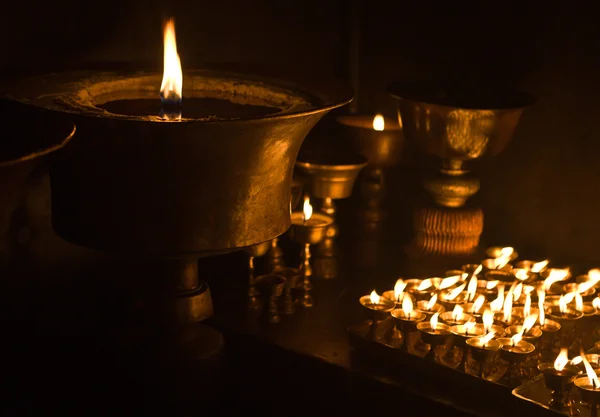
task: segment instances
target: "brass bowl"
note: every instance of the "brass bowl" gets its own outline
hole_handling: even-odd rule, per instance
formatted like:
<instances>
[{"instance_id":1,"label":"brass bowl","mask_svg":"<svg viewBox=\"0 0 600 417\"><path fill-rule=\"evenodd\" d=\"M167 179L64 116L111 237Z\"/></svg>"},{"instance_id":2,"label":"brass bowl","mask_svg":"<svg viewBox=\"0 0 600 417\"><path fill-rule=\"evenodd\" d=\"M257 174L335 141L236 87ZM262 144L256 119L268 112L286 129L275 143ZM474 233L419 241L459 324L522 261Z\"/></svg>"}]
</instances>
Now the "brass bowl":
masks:
<instances>
[{"instance_id":1,"label":"brass bowl","mask_svg":"<svg viewBox=\"0 0 600 417\"><path fill-rule=\"evenodd\" d=\"M291 214L292 221L292 225L289 231L291 239L300 244L309 244L314 245L322 241L326 234L328 227L333 223L333 219L329 216L318 213L313 213L311 219L306 224L302 223L303 213L295 212Z\"/></svg>"}]
</instances>

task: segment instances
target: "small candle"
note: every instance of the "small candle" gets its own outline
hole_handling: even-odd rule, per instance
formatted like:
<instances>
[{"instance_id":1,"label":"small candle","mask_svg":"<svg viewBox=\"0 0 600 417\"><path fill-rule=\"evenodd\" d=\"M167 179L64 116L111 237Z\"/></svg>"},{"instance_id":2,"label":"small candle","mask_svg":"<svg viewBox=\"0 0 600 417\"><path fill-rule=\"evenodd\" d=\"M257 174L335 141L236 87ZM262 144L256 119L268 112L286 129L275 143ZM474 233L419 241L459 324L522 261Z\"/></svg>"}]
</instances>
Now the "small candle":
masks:
<instances>
[{"instance_id":1,"label":"small candle","mask_svg":"<svg viewBox=\"0 0 600 417\"><path fill-rule=\"evenodd\" d=\"M527 355L531 353L535 350L535 346L532 344L523 340L519 340L521 341L515 343L509 338L498 338L497 340L503 345L502 348L503 351L512 353L520 355Z\"/></svg>"},{"instance_id":2,"label":"small candle","mask_svg":"<svg viewBox=\"0 0 600 417\"><path fill-rule=\"evenodd\" d=\"M502 348L502 344L496 339L489 338L494 336L494 333L489 333L490 337L482 336L484 337L475 337L467 339L466 342L470 347L477 350L490 351L497 351Z\"/></svg>"},{"instance_id":3,"label":"small candle","mask_svg":"<svg viewBox=\"0 0 600 417\"><path fill-rule=\"evenodd\" d=\"M393 310L395 303L387 298L381 297L374 291L369 295L362 296L359 300L360 304L364 307L370 310L388 312Z\"/></svg>"},{"instance_id":4,"label":"small candle","mask_svg":"<svg viewBox=\"0 0 600 417\"><path fill-rule=\"evenodd\" d=\"M453 325L450 329L453 335L465 338L469 338L486 335L485 329L483 324L476 324L473 322L460 325Z\"/></svg>"}]
</instances>

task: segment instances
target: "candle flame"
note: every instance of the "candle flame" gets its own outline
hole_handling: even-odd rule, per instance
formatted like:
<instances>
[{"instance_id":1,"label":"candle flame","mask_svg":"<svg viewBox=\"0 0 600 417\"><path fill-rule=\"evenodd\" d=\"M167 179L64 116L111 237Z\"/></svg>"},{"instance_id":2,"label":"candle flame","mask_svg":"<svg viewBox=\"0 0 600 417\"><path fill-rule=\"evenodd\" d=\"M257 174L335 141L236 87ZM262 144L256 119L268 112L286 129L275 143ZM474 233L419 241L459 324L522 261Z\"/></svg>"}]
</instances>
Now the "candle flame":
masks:
<instances>
[{"instance_id":1,"label":"candle flame","mask_svg":"<svg viewBox=\"0 0 600 417\"><path fill-rule=\"evenodd\" d=\"M531 311L531 297L529 293L528 295L527 293L526 298L524 305L524 316L526 317L530 315Z\"/></svg>"},{"instance_id":2,"label":"candle flame","mask_svg":"<svg viewBox=\"0 0 600 417\"><path fill-rule=\"evenodd\" d=\"M474 275L478 275L482 272L483 268L483 266L481 263L475 270L473 273Z\"/></svg>"},{"instance_id":3,"label":"candle flame","mask_svg":"<svg viewBox=\"0 0 600 417\"><path fill-rule=\"evenodd\" d=\"M554 363L554 369L558 371L562 371L569 362L568 355L568 349L566 348L562 348Z\"/></svg>"},{"instance_id":4,"label":"candle flame","mask_svg":"<svg viewBox=\"0 0 600 417\"><path fill-rule=\"evenodd\" d=\"M426 307L428 311L432 309L435 305L437 301L438 296L436 295L438 294L434 294L428 302Z\"/></svg>"},{"instance_id":5,"label":"candle flame","mask_svg":"<svg viewBox=\"0 0 600 417\"><path fill-rule=\"evenodd\" d=\"M438 322L438 318L440 314L439 312L433 315L430 320L430 326L433 331L437 330Z\"/></svg>"},{"instance_id":6,"label":"candle flame","mask_svg":"<svg viewBox=\"0 0 600 417\"><path fill-rule=\"evenodd\" d=\"M596 297L592 302L593 307L597 310L600 310L600 298Z\"/></svg>"},{"instance_id":7,"label":"candle flame","mask_svg":"<svg viewBox=\"0 0 600 417\"><path fill-rule=\"evenodd\" d=\"M484 295L479 295L473 304L471 309L471 313L478 313L482 307L485 302L486 299Z\"/></svg>"},{"instance_id":8,"label":"candle flame","mask_svg":"<svg viewBox=\"0 0 600 417\"><path fill-rule=\"evenodd\" d=\"M521 296L523 288L523 286L522 282L520 282L514 287L513 294L513 301L516 302L518 301Z\"/></svg>"},{"instance_id":9,"label":"candle flame","mask_svg":"<svg viewBox=\"0 0 600 417\"><path fill-rule=\"evenodd\" d=\"M524 281L528 279L529 277L529 273L527 269L521 268L515 268L517 269L513 269L512 271L515 277L519 280Z\"/></svg>"},{"instance_id":10,"label":"candle flame","mask_svg":"<svg viewBox=\"0 0 600 417\"><path fill-rule=\"evenodd\" d=\"M492 331L491 331L486 334L486 335L479 338L480 341L482 345L483 346L485 347L490 340L492 340L496 333Z\"/></svg>"},{"instance_id":11,"label":"candle flame","mask_svg":"<svg viewBox=\"0 0 600 417\"><path fill-rule=\"evenodd\" d=\"M494 322L494 312L491 310L487 310L483 312L482 319L484 326L484 328L486 332L490 332L491 329Z\"/></svg>"},{"instance_id":12,"label":"candle flame","mask_svg":"<svg viewBox=\"0 0 600 417\"><path fill-rule=\"evenodd\" d=\"M594 286L600 281L600 271L596 269L597 270L590 270L588 273L588 280L578 285L577 290L578 293L584 293L589 290ZM598 273L595 272L598 271Z\"/></svg>"},{"instance_id":13,"label":"candle flame","mask_svg":"<svg viewBox=\"0 0 600 417\"><path fill-rule=\"evenodd\" d=\"M478 285L478 281L476 275L473 275L469 281L467 289L468 297L468 301L471 302L475 299L477 289Z\"/></svg>"},{"instance_id":14,"label":"candle flame","mask_svg":"<svg viewBox=\"0 0 600 417\"><path fill-rule=\"evenodd\" d=\"M498 296L495 300L490 303L490 307L493 312L497 312L501 311L504 303L504 286L499 286L498 289Z\"/></svg>"},{"instance_id":15,"label":"candle flame","mask_svg":"<svg viewBox=\"0 0 600 417\"><path fill-rule=\"evenodd\" d=\"M464 313L464 309L459 305L457 304L454 308L452 313L452 317L454 321L459 321L463 320Z\"/></svg>"},{"instance_id":16,"label":"candle flame","mask_svg":"<svg viewBox=\"0 0 600 417\"><path fill-rule=\"evenodd\" d=\"M498 286L499 281L488 281L486 284L486 288L487 290L491 290L496 287Z\"/></svg>"},{"instance_id":17,"label":"candle flame","mask_svg":"<svg viewBox=\"0 0 600 417\"><path fill-rule=\"evenodd\" d=\"M572 302L575 298L575 294L576 293L572 292L560 296L559 301L559 308L561 313L567 313L568 309L568 304Z\"/></svg>"},{"instance_id":18,"label":"candle flame","mask_svg":"<svg viewBox=\"0 0 600 417\"><path fill-rule=\"evenodd\" d=\"M373 129L376 131L384 131L385 127L385 120L382 114L376 114L373 120Z\"/></svg>"},{"instance_id":19,"label":"candle flame","mask_svg":"<svg viewBox=\"0 0 600 417\"><path fill-rule=\"evenodd\" d=\"M575 356L570 362L570 364L575 365L577 365L583 362L582 356Z\"/></svg>"},{"instance_id":20,"label":"candle flame","mask_svg":"<svg viewBox=\"0 0 600 417\"><path fill-rule=\"evenodd\" d=\"M464 289L466 285L466 283L464 283L450 291L444 295L444 299L448 301L454 300Z\"/></svg>"},{"instance_id":21,"label":"candle flame","mask_svg":"<svg viewBox=\"0 0 600 417\"><path fill-rule=\"evenodd\" d=\"M438 289L445 289L450 287L454 285L460 281L462 277L459 275L455 275L457 276L453 276L442 279L439 285Z\"/></svg>"},{"instance_id":22,"label":"candle flame","mask_svg":"<svg viewBox=\"0 0 600 417\"><path fill-rule=\"evenodd\" d=\"M548 277L544 281L544 290L549 291L551 286L555 283L566 279L569 274L570 270L569 268L563 269L553 268L549 270Z\"/></svg>"},{"instance_id":23,"label":"candle flame","mask_svg":"<svg viewBox=\"0 0 600 417\"><path fill-rule=\"evenodd\" d=\"M467 334L476 326L476 322L474 321L469 321L464 324L465 332Z\"/></svg>"},{"instance_id":24,"label":"candle flame","mask_svg":"<svg viewBox=\"0 0 600 417\"><path fill-rule=\"evenodd\" d=\"M394 289L394 299L399 300L401 295L404 291L407 285L402 279L398 279L395 284Z\"/></svg>"},{"instance_id":25,"label":"candle flame","mask_svg":"<svg viewBox=\"0 0 600 417\"><path fill-rule=\"evenodd\" d=\"M514 252L514 248L510 247L505 247L503 248L502 248L498 257L494 258L492 263L494 269L501 269L509 263L510 259L510 258Z\"/></svg>"},{"instance_id":26,"label":"candle flame","mask_svg":"<svg viewBox=\"0 0 600 417\"><path fill-rule=\"evenodd\" d=\"M310 205L310 200L308 196L304 196L303 210L304 222L308 221L312 216L313 212L313 208L311 204Z\"/></svg>"},{"instance_id":27,"label":"candle flame","mask_svg":"<svg viewBox=\"0 0 600 417\"><path fill-rule=\"evenodd\" d=\"M512 307L513 301L512 290L509 290L509 292L506 297L504 303L503 311L504 315L503 316L504 320L506 323L510 322L512 315Z\"/></svg>"},{"instance_id":28,"label":"candle flame","mask_svg":"<svg viewBox=\"0 0 600 417\"><path fill-rule=\"evenodd\" d=\"M543 260L532 265L531 270L531 272L535 273L539 273L541 271L545 268L546 268L549 263L549 260Z\"/></svg>"},{"instance_id":29,"label":"candle flame","mask_svg":"<svg viewBox=\"0 0 600 417\"><path fill-rule=\"evenodd\" d=\"M538 298L539 318L539 322L542 327L545 323L545 313L544 309L545 295L545 291L543 290L538 290L537 292Z\"/></svg>"},{"instance_id":30,"label":"candle flame","mask_svg":"<svg viewBox=\"0 0 600 417\"><path fill-rule=\"evenodd\" d=\"M377 294L375 290L374 289L370 295L370 302L373 304L379 304L380 300L380 296Z\"/></svg>"},{"instance_id":31,"label":"candle flame","mask_svg":"<svg viewBox=\"0 0 600 417\"><path fill-rule=\"evenodd\" d=\"M405 315L409 318L413 310L413 304L412 300L410 296L405 296L402 302L402 309Z\"/></svg>"},{"instance_id":32,"label":"candle flame","mask_svg":"<svg viewBox=\"0 0 600 417\"><path fill-rule=\"evenodd\" d=\"M584 352L582 351L580 356L582 357L582 361L584 365L590 384L594 387L592 388L596 389L600 388L600 381L597 374L596 373L587 359Z\"/></svg>"},{"instance_id":33,"label":"candle flame","mask_svg":"<svg viewBox=\"0 0 600 417\"><path fill-rule=\"evenodd\" d=\"M575 299L576 307L575 307L577 311L583 312L584 308L583 298L582 298L581 294L577 293L575 295Z\"/></svg>"},{"instance_id":34,"label":"candle flame","mask_svg":"<svg viewBox=\"0 0 600 417\"><path fill-rule=\"evenodd\" d=\"M181 64L177 49L174 19L170 18L166 23L164 27L164 64L163 77L160 91L161 101L166 102L177 103L181 101L182 97L182 90L183 78Z\"/></svg>"},{"instance_id":35,"label":"candle flame","mask_svg":"<svg viewBox=\"0 0 600 417\"><path fill-rule=\"evenodd\" d=\"M538 318L538 314L531 314L526 317L523 323L522 328L524 333L528 332L532 329L536 322Z\"/></svg>"},{"instance_id":36,"label":"candle flame","mask_svg":"<svg viewBox=\"0 0 600 417\"><path fill-rule=\"evenodd\" d=\"M428 278L422 281L421 282L417 288L418 291L424 291L432 287L433 285L432 280Z\"/></svg>"},{"instance_id":37,"label":"candle flame","mask_svg":"<svg viewBox=\"0 0 600 417\"><path fill-rule=\"evenodd\" d=\"M524 331L524 329L521 330L521 331L511 337L511 342L512 346L514 346L518 344L522 339Z\"/></svg>"}]
</instances>

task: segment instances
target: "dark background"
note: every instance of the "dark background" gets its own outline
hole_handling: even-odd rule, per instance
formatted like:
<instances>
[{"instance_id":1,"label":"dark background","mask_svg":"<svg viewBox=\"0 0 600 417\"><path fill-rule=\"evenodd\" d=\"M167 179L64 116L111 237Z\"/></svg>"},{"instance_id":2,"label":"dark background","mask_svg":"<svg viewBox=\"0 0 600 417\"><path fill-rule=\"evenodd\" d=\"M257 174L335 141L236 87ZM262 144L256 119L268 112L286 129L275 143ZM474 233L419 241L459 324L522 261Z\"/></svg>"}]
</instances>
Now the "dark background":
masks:
<instances>
[{"instance_id":1,"label":"dark background","mask_svg":"<svg viewBox=\"0 0 600 417\"><path fill-rule=\"evenodd\" d=\"M600 127L597 120L600 70L600 29L596 21L570 3L562 3L560 9L536 10L521 2L514 9L511 2L482 6L475 3L441 6L434 2L388 1L362 1L361 10L360 84L357 96L360 112L382 112L394 117L393 103L384 90L387 83L399 78L474 78L515 84L537 96L539 102L524 114L513 141L501 155L476 167L482 183L482 192L472 202L482 204L486 215L484 237L487 244L513 245L529 256L549 257L559 263L600 264L600 222L597 216L600 196L596 186L600 176ZM184 68L208 62L240 62L281 68L281 72L297 73L306 76L347 80L350 1L251 1L235 0L180 2L140 1L81 2L60 0L51 2L11 2L4 11L5 18L0 28L4 49L0 57L0 69L8 73L81 67L110 62L125 66L140 62L160 68L162 64L162 18L175 15L179 51ZM54 268L84 253L49 236L47 179L37 179L28 200L38 218L39 237L31 230L30 244L42 267ZM411 167L395 179L400 183L418 180ZM410 205L410 196L391 189L388 197ZM410 152L405 159L417 159Z\"/></svg>"}]
</instances>

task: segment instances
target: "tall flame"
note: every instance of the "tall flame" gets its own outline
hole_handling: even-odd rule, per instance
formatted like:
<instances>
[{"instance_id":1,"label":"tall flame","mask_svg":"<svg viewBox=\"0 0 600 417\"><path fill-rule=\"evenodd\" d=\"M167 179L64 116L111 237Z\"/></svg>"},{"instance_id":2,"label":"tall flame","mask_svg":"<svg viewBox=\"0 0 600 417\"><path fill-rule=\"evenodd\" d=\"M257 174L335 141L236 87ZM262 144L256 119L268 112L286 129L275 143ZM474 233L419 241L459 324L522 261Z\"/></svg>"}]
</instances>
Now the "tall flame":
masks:
<instances>
[{"instance_id":1,"label":"tall flame","mask_svg":"<svg viewBox=\"0 0 600 417\"><path fill-rule=\"evenodd\" d=\"M439 312L433 315L430 320L430 326L433 331L437 330L438 322L438 318L440 314Z\"/></svg>"},{"instance_id":2,"label":"tall flame","mask_svg":"<svg viewBox=\"0 0 600 417\"><path fill-rule=\"evenodd\" d=\"M491 310L487 310L483 312L482 319L484 326L484 328L486 332L490 332L491 329L494 322L494 312Z\"/></svg>"},{"instance_id":3,"label":"tall flame","mask_svg":"<svg viewBox=\"0 0 600 417\"><path fill-rule=\"evenodd\" d=\"M487 290L491 290L496 287L498 286L499 281L488 281L486 284L486 288Z\"/></svg>"},{"instance_id":4,"label":"tall flame","mask_svg":"<svg viewBox=\"0 0 600 417\"><path fill-rule=\"evenodd\" d=\"M600 310L600 298L598 297L596 297L593 301L592 303L593 307L597 310Z\"/></svg>"},{"instance_id":5,"label":"tall flame","mask_svg":"<svg viewBox=\"0 0 600 417\"><path fill-rule=\"evenodd\" d=\"M582 357L582 360L590 383L594 389L599 389L600 387L600 380L598 376L590 364L586 357L585 353L582 351L580 356Z\"/></svg>"},{"instance_id":6,"label":"tall flame","mask_svg":"<svg viewBox=\"0 0 600 417\"><path fill-rule=\"evenodd\" d=\"M511 337L511 342L512 346L514 346L518 344L522 339L524 331L523 327L522 330Z\"/></svg>"},{"instance_id":7,"label":"tall flame","mask_svg":"<svg viewBox=\"0 0 600 417\"><path fill-rule=\"evenodd\" d=\"M434 294L428 302L426 307L428 311L432 309L435 305L437 301L438 296L436 295L438 294Z\"/></svg>"},{"instance_id":8,"label":"tall flame","mask_svg":"<svg viewBox=\"0 0 600 417\"><path fill-rule=\"evenodd\" d=\"M543 260L532 265L531 270L531 272L535 273L539 273L541 271L549 264L549 260Z\"/></svg>"},{"instance_id":9,"label":"tall flame","mask_svg":"<svg viewBox=\"0 0 600 417\"><path fill-rule=\"evenodd\" d=\"M568 309L568 304L572 302L575 298L575 294L576 293L572 292L560 296L559 301L559 308L561 313L567 313Z\"/></svg>"},{"instance_id":10,"label":"tall flame","mask_svg":"<svg viewBox=\"0 0 600 417\"><path fill-rule=\"evenodd\" d=\"M490 307L493 312L497 312L501 311L504 303L504 286L499 286L498 289L498 297L490 303Z\"/></svg>"},{"instance_id":11,"label":"tall flame","mask_svg":"<svg viewBox=\"0 0 600 417\"><path fill-rule=\"evenodd\" d=\"M523 290L523 286L522 282L520 282L514 287L513 294L513 301L517 302L521 296Z\"/></svg>"},{"instance_id":12,"label":"tall flame","mask_svg":"<svg viewBox=\"0 0 600 417\"><path fill-rule=\"evenodd\" d=\"M527 317L531 312L531 296L529 293L526 295L526 299L524 305L524 316Z\"/></svg>"},{"instance_id":13,"label":"tall flame","mask_svg":"<svg viewBox=\"0 0 600 417\"><path fill-rule=\"evenodd\" d=\"M370 295L370 300L372 304L379 304L380 300L380 296L377 294L375 290L374 289Z\"/></svg>"},{"instance_id":14,"label":"tall flame","mask_svg":"<svg viewBox=\"0 0 600 417\"><path fill-rule=\"evenodd\" d=\"M484 345L484 348L495 335L495 332L491 331L492 332L488 332L485 336L480 337L479 339L483 347Z\"/></svg>"},{"instance_id":15,"label":"tall flame","mask_svg":"<svg viewBox=\"0 0 600 417\"><path fill-rule=\"evenodd\" d=\"M568 355L568 349L566 348L562 348L554 363L554 369L558 371L562 371L569 362Z\"/></svg>"},{"instance_id":16,"label":"tall flame","mask_svg":"<svg viewBox=\"0 0 600 417\"><path fill-rule=\"evenodd\" d=\"M537 314L533 314L526 317L522 326L523 332L526 333L530 331L533 327L538 319L538 315Z\"/></svg>"},{"instance_id":17,"label":"tall flame","mask_svg":"<svg viewBox=\"0 0 600 417\"><path fill-rule=\"evenodd\" d=\"M310 200L308 196L305 196L303 206L303 208L304 222L308 221L312 216L313 212L313 209L311 203L310 205Z\"/></svg>"},{"instance_id":18,"label":"tall flame","mask_svg":"<svg viewBox=\"0 0 600 417\"><path fill-rule=\"evenodd\" d=\"M579 293L583 293L587 291L594 286L599 282L600 282L600 271L596 269L588 271L588 280L578 285L577 292Z\"/></svg>"},{"instance_id":19,"label":"tall flame","mask_svg":"<svg viewBox=\"0 0 600 417\"><path fill-rule=\"evenodd\" d=\"M495 269L500 269L507 265L509 263L510 259L510 258L514 252L514 248L510 247L505 247L500 250L500 255L494 259L493 265Z\"/></svg>"},{"instance_id":20,"label":"tall flame","mask_svg":"<svg viewBox=\"0 0 600 417\"><path fill-rule=\"evenodd\" d=\"M512 307L513 301L512 290L509 290L504 302L503 313L504 313L503 317L505 322L510 322L512 315Z\"/></svg>"},{"instance_id":21,"label":"tall flame","mask_svg":"<svg viewBox=\"0 0 600 417\"><path fill-rule=\"evenodd\" d=\"M413 310L413 303L411 297L407 296L403 299L402 305L402 309L405 315L409 318Z\"/></svg>"},{"instance_id":22,"label":"tall flame","mask_svg":"<svg viewBox=\"0 0 600 417\"><path fill-rule=\"evenodd\" d=\"M394 289L394 296L395 300L399 300L399 299L401 295L404 291L407 285L402 279L398 279L395 284Z\"/></svg>"},{"instance_id":23,"label":"tall flame","mask_svg":"<svg viewBox=\"0 0 600 417\"><path fill-rule=\"evenodd\" d=\"M465 332L466 334L474 328L477 324L475 321L471 321L464 324Z\"/></svg>"},{"instance_id":24,"label":"tall flame","mask_svg":"<svg viewBox=\"0 0 600 417\"><path fill-rule=\"evenodd\" d=\"M550 290L550 287L555 283L566 279L570 271L569 268L565 269L551 268L547 278L544 281L544 290L546 291Z\"/></svg>"},{"instance_id":25,"label":"tall flame","mask_svg":"<svg viewBox=\"0 0 600 417\"><path fill-rule=\"evenodd\" d=\"M528 279L529 277L529 273L527 269L521 268L517 268L512 271L515 277L519 280L524 281Z\"/></svg>"},{"instance_id":26,"label":"tall flame","mask_svg":"<svg viewBox=\"0 0 600 417\"><path fill-rule=\"evenodd\" d=\"M454 300L464 289L466 285L466 282L450 291L444 295L444 299L448 301Z\"/></svg>"},{"instance_id":27,"label":"tall flame","mask_svg":"<svg viewBox=\"0 0 600 417\"><path fill-rule=\"evenodd\" d=\"M473 273L474 275L478 275L482 272L483 268L483 266L481 263L475 270Z\"/></svg>"},{"instance_id":28,"label":"tall flame","mask_svg":"<svg viewBox=\"0 0 600 417\"><path fill-rule=\"evenodd\" d=\"M538 298L539 318L539 322L542 327L545 323L545 312L544 308L545 296L545 291L543 290L538 290L537 292Z\"/></svg>"},{"instance_id":29,"label":"tall flame","mask_svg":"<svg viewBox=\"0 0 600 417\"><path fill-rule=\"evenodd\" d=\"M373 122L373 129L376 131L384 131L385 127L385 121L384 117L380 114L378 114L374 117Z\"/></svg>"},{"instance_id":30,"label":"tall flame","mask_svg":"<svg viewBox=\"0 0 600 417\"><path fill-rule=\"evenodd\" d=\"M181 101L182 97L182 89L183 79L181 63L177 50L174 19L172 18L166 22L164 29L164 62L163 77L160 90L161 100L164 102L177 103Z\"/></svg>"},{"instance_id":31,"label":"tall flame","mask_svg":"<svg viewBox=\"0 0 600 417\"><path fill-rule=\"evenodd\" d=\"M471 278L468 284L467 290L468 296L468 301L471 302L475 299L475 297L478 285L478 281L476 275L474 274Z\"/></svg>"},{"instance_id":32,"label":"tall flame","mask_svg":"<svg viewBox=\"0 0 600 417\"><path fill-rule=\"evenodd\" d=\"M432 287L433 285L433 284L432 280L428 278L422 281L421 282L417 288L418 291L424 291Z\"/></svg>"},{"instance_id":33,"label":"tall flame","mask_svg":"<svg viewBox=\"0 0 600 417\"><path fill-rule=\"evenodd\" d=\"M576 307L575 307L577 311L583 312L584 308L583 298L582 298L581 294L577 293L576 292L575 297Z\"/></svg>"},{"instance_id":34,"label":"tall flame","mask_svg":"<svg viewBox=\"0 0 600 417\"><path fill-rule=\"evenodd\" d=\"M459 275L455 275L457 276L453 276L442 279L442 280L439 285L438 289L445 289L450 287L454 285L460 281L461 280L461 276Z\"/></svg>"},{"instance_id":35,"label":"tall flame","mask_svg":"<svg viewBox=\"0 0 600 417\"><path fill-rule=\"evenodd\" d=\"M464 310L461 306L457 304L454 308L452 313L452 317L454 321L459 321L463 319L463 316Z\"/></svg>"},{"instance_id":36,"label":"tall flame","mask_svg":"<svg viewBox=\"0 0 600 417\"><path fill-rule=\"evenodd\" d=\"M486 298L484 295L479 295L473 304L470 312L473 313L478 313L482 307L485 302Z\"/></svg>"}]
</instances>

